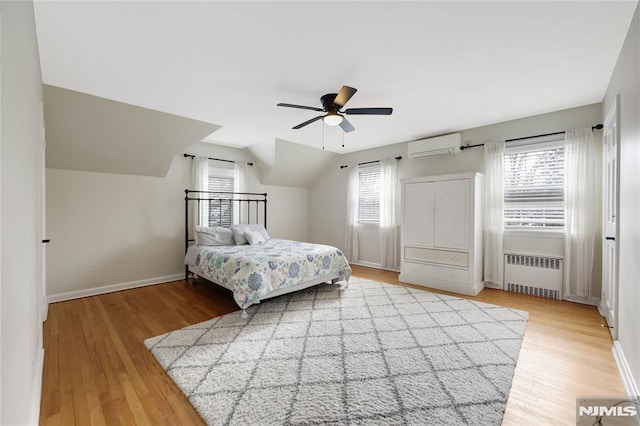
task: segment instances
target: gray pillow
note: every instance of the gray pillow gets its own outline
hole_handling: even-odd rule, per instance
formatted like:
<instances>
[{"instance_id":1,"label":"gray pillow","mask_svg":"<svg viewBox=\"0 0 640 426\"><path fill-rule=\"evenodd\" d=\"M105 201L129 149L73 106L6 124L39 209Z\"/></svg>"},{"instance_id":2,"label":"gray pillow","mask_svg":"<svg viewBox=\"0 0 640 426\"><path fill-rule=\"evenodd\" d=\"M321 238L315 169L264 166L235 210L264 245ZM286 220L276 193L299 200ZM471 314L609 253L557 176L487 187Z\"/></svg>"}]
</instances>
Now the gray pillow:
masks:
<instances>
[{"instance_id":1,"label":"gray pillow","mask_svg":"<svg viewBox=\"0 0 640 426\"><path fill-rule=\"evenodd\" d=\"M234 245L234 238L231 229L222 227L215 227L211 228L202 226L196 226L195 231L195 242L199 245L219 246L228 245Z\"/></svg>"}]
</instances>

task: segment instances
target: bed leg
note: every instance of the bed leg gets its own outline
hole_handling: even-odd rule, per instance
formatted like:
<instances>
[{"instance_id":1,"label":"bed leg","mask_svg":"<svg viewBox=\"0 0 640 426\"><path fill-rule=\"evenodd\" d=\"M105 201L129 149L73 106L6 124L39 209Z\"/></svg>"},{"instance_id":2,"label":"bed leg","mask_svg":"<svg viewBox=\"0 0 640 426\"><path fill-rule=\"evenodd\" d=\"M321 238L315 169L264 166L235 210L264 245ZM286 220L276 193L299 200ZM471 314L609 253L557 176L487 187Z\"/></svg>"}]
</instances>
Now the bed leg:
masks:
<instances>
[{"instance_id":1,"label":"bed leg","mask_svg":"<svg viewBox=\"0 0 640 426\"><path fill-rule=\"evenodd\" d=\"M189 273L188 266L185 266L185 283L188 283L189 275Z\"/></svg>"}]
</instances>

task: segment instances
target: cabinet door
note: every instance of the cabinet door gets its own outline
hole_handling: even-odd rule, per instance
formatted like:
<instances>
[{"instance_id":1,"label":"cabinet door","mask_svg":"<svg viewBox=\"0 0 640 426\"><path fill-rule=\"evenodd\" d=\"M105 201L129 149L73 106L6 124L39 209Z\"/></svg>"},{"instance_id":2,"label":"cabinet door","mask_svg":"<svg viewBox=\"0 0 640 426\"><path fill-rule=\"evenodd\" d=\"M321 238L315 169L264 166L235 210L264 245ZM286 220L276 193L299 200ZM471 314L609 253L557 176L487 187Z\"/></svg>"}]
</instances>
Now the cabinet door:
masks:
<instances>
[{"instance_id":1,"label":"cabinet door","mask_svg":"<svg viewBox=\"0 0 640 426\"><path fill-rule=\"evenodd\" d=\"M434 243L434 182L418 182L404 184L403 214L404 212L404 244L416 245L432 247Z\"/></svg>"},{"instance_id":2,"label":"cabinet door","mask_svg":"<svg viewBox=\"0 0 640 426\"><path fill-rule=\"evenodd\" d=\"M442 181L435 183L435 209L434 232L434 246L442 248L462 249L464 250L469 249L469 210L470 184L468 179L458 179L460 180Z\"/></svg>"}]
</instances>

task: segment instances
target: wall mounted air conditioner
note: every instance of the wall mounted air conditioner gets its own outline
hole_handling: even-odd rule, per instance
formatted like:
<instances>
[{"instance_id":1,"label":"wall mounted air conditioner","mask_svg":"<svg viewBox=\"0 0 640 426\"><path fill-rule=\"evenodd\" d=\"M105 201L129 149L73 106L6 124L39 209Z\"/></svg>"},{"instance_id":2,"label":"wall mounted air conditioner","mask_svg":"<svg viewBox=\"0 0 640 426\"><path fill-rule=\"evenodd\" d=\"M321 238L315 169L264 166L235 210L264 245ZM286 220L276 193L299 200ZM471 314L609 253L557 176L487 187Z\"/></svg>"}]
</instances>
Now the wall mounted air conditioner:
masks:
<instances>
[{"instance_id":1,"label":"wall mounted air conditioner","mask_svg":"<svg viewBox=\"0 0 640 426\"><path fill-rule=\"evenodd\" d=\"M452 134L409 142L408 147L408 154L411 159L420 159L440 155L449 155L460 151L460 147L462 142L462 138L460 133Z\"/></svg>"}]
</instances>

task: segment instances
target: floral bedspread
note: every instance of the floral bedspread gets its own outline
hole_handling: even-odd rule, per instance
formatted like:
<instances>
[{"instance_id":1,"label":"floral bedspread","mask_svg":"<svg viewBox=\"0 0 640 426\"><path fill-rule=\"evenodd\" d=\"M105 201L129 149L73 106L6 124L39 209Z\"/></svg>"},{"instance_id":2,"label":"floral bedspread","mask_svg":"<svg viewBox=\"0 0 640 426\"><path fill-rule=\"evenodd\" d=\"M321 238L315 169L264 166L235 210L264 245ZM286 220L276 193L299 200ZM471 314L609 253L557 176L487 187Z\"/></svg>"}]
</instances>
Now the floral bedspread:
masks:
<instances>
[{"instance_id":1,"label":"floral bedspread","mask_svg":"<svg viewBox=\"0 0 640 426\"><path fill-rule=\"evenodd\" d=\"M272 239L258 245L220 246L198 246L194 261L186 263L195 267L196 272L208 276L217 282L232 288L235 300L242 309L259 302L263 296L274 290L302 283L334 273L339 273L339 280L348 280L352 271L342 252L335 247L287 240Z\"/></svg>"}]
</instances>

